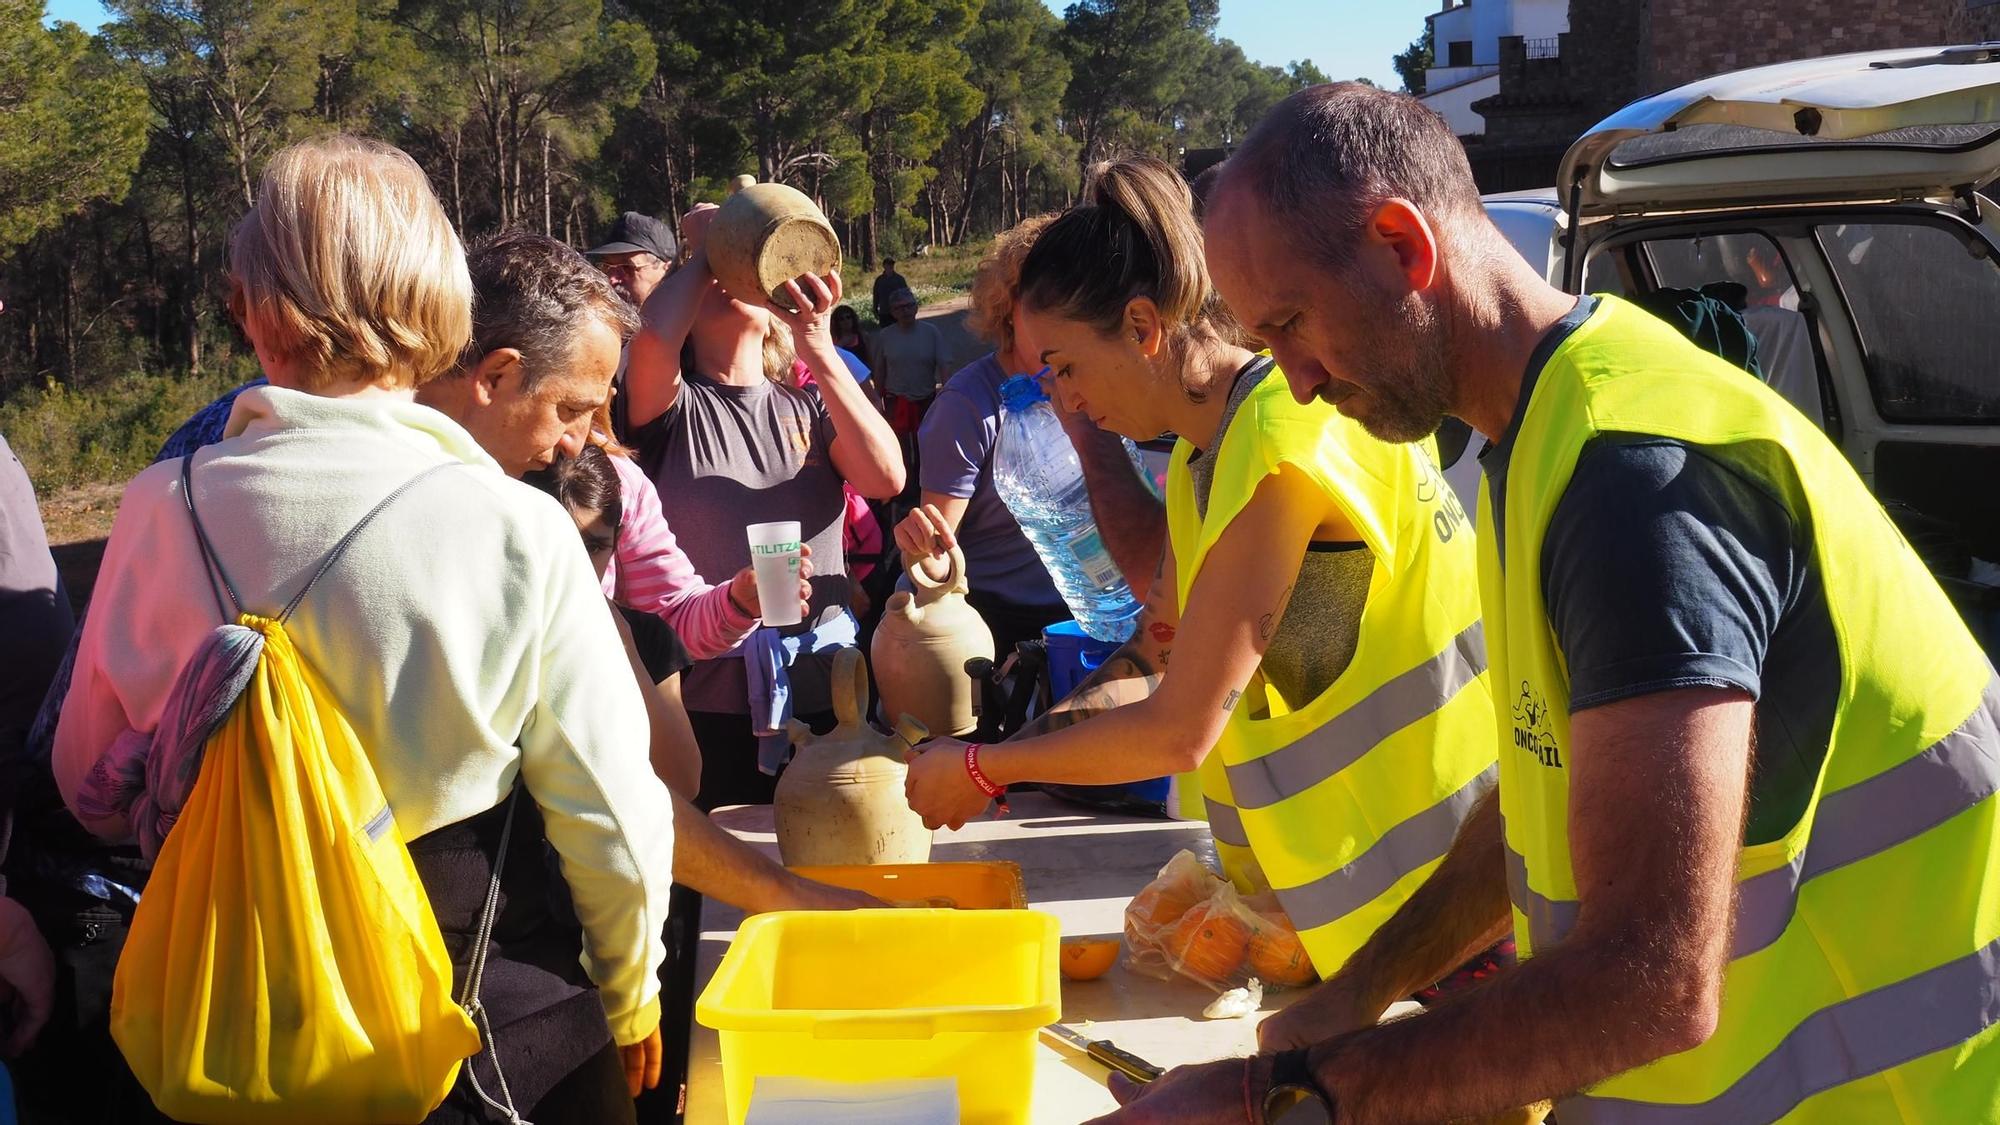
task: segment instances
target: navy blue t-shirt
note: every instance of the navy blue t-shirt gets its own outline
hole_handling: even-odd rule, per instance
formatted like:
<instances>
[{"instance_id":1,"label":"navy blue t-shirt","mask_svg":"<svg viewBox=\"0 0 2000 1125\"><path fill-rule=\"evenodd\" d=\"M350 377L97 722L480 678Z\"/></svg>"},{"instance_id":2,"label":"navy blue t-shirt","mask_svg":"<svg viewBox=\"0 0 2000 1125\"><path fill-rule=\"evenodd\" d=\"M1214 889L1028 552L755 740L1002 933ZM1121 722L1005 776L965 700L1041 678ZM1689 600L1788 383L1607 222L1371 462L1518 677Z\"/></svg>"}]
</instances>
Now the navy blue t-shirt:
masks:
<instances>
[{"instance_id":1,"label":"navy blue t-shirt","mask_svg":"<svg viewBox=\"0 0 2000 1125\"><path fill-rule=\"evenodd\" d=\"M1603 433L1586 445L1542 541L1541 578L1548 615L1569 672L1571 713L1651 693L1700 686L1740 689L1757 699L1747 844L1782 837L1807 805L1828 746L1840 679L1839 655L1809 529L1791 513L1805 511L1788 459L1773 446L1755 444L1709 447L1643 434ZM1559 343L1596 309L1588 296L1547 337L1531 359L1516 416L1505 434L1481 455L1494 503L1494 526L1502 528L1505 478L1512 445L1538 375Z\"/></svg>"}]
</instances>

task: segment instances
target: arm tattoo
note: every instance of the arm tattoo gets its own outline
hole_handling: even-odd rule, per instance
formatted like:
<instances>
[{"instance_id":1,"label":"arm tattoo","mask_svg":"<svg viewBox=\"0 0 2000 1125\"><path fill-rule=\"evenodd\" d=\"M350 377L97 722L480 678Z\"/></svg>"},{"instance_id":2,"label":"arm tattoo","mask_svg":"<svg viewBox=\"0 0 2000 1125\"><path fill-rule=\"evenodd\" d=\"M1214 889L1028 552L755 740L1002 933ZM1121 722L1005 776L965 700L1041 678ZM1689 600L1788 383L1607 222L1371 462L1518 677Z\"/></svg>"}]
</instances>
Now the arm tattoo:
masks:
<instances>
[{"instance_id":1,"label":"arm tattoo","mask_svg":"<svg viewBox=\"0 0 2000 1125\"><path fill-rule=\"evenodd\" d=\"M1058 731L1147 696L1157 687L1162 675L1146 653L1127 649L1108 659L1064 700L1018 731L1012 738L1031 738ZM1163 653L1159 664L1165 664Z\"/></svg>"},{"instance_id":2,"label":"arm tattoo","mask_svg":"<svg viewBox=\"0 0 2000 1125\"><path fill-rule=\"evenodd\" d=\"M1233 711L1241 697L1242 693L1238 690L1231 689L1226 695L1222 704L1222 710L1226 712Z\"/></svg>"},{"instance_id":3,"label":"arm tattoo","mask_svg":"<svg viewBox=\"0 0 2000 1125\"><path fill-rule=\"evenodd\" d=\"M1263 615L1259 621L1259 638L1266 642L1271 640L1277 627L1281 620L1283 612L1296 585L1295 583L1286 588L1281 594L1271 612Z\"/></svg>"}]
</instances>

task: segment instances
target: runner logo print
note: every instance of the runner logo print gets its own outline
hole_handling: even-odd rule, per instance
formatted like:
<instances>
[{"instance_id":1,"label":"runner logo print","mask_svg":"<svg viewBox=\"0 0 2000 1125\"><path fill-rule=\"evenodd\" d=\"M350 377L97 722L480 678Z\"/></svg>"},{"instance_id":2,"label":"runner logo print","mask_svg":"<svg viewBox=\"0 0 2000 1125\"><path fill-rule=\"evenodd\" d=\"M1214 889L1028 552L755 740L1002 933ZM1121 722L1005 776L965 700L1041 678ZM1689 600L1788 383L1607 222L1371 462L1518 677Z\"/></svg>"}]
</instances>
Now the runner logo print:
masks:
<instances>
[{"instance_id":1,"label":"runner logo print","mask_svg":"<svg viewBox=\"0 0 2000 1125\"><path fill-rule=\"evenodd\" d=\"M1524 679L1513 705L1513 734L1516 747L1534 756L1542 766L1557 769L1563 768L1560 750L1550 722L1550 710L1545 696Z\"/></svg>"}]
</instances>

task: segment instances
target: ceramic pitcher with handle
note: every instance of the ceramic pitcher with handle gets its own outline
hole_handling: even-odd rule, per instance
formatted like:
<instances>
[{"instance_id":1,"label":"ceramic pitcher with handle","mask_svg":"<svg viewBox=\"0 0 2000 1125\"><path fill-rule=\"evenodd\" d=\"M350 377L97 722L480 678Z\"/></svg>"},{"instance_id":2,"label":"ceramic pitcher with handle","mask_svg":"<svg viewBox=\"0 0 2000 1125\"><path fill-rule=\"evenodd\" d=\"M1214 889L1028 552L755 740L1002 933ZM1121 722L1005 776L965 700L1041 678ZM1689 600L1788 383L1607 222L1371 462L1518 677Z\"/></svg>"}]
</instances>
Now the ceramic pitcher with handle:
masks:
<instances>
[{"instance_id":1,"label":"ceramic pitcher with handle","mask_svg":"<svg viewBox=\"0 0 2000 1125\"><path fill-rule=\"evenodd\" d=\"M988 626L966 599L965 559L956 545L948 553L948 569L944 580L932 580L917 557L905 555L905 566L914 590L895 593L888 601L872 642L871 655L884 716L914 715L931 733L963 737L977 726L976 685L964 668L972 658L994 659L994 639Z\"/></svg>"},{"instance_id":2,"label":"ceramic pitcher with handle","mask_svg":"<svg viewBox=\"0 0 2000 1125\"><path fill-rule=\"evenodd\" d=\"M895 735L882 734L862 720L868 697L865 663L858 648L842 648L834 662L832 692L838 726L828 734L816 736L794 719L788 730L797 752L777 784L774 804L781 860L788 866L928 862L932 834L905 800L906 751L930 736L921 723L903 715Z\"/></svg>"}]
</instances>

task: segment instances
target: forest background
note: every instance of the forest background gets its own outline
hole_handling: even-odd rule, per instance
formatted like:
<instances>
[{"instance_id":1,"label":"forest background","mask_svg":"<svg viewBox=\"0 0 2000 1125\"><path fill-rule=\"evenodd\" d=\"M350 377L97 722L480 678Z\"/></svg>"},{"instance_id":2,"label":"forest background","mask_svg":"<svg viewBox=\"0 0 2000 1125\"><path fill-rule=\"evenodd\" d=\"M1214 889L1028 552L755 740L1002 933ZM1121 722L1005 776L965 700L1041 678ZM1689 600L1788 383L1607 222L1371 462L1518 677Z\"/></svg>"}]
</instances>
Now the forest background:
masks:
<instances>
[{"instance_id":1,"label":"forest background","mask_svg":"<svg viewBox=\"0 0 2000 1125\"><path fill-rule=\"evenodd\" d=\"M69 22L46 23L42 0L0 0L0 429L44 495L85 489L84 509L101 509L191 410L257 372L223 305L226 241L271 153L299 138L335 129L380 137L408 151L426 171L464 238L523 227L587 247L622 209L674 218L742 172L794 185L820 201L848 248L848 297L866 312L867 279L886 255L932 300L964 288L989 235L1032 214L1072 203L1089 165L1114 154L1151 151L1178 163L1189 150L1227 148L1286 93L1328 79L1311 61L1259 64L1217 32L1220 0L1080 0L1059 14L1035 0L105 0L109 19L94 35ZM1421 42L1395 60L1398 72L1421 83Z\"/></svg>"}]
</instances>

